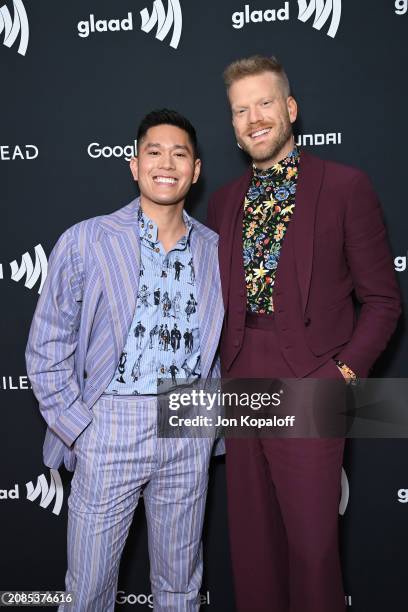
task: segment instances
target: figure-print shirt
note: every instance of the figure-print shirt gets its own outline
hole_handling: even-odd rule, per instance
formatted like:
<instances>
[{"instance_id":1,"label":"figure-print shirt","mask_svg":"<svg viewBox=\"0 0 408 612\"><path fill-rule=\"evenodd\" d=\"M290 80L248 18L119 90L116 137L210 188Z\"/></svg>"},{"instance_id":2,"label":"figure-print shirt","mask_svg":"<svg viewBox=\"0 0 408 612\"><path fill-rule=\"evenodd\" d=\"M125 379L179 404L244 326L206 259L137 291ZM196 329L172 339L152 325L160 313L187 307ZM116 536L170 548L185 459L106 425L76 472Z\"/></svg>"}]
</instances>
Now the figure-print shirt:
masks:
<instances>
[{"instance_id":1,"label":"figure-print shirt","mask_svg":"<svg viewBox=\"0 0 408 612\"><path fill-rule=\"evenodd\" d=\"M140 206L137 218L140 234L141 248L140 276L134 317L115 374L104 393L111 394L142 395L160 393L163 380L169 379L176 385L178 380L191 381L200 376L200 346L195 275L189 237L194 228L187 213L183 212L183 217L187 230L185 234L167 254L158 238L158 229L155 223L146 216Z\"/></svg>"}]
</instances>

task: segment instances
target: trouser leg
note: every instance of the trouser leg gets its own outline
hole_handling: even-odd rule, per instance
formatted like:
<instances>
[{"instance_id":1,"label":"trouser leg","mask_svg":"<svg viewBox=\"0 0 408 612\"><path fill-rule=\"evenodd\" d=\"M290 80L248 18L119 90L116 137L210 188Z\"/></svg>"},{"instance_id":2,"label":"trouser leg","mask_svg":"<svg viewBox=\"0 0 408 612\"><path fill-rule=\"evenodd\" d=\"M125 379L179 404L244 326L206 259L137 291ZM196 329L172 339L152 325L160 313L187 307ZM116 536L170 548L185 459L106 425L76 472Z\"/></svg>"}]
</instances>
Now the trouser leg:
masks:
<instances>
[{"instance_id":1,"label":"trouser leg","mask_svg":"<svg viewBox=\"0 0 408 612\"><path fill-rule=\"evenodd\" d=\"M275 487L288 539L290 590L290 601L289 612L345 612L345 605L338 546L338 512L341 488L341 470L344 446L344 439L264 439L262 443Z\"/></svg>"},{"instance_id":2,"label":"trouser leg","mask_svg":"<svg viewBox=\"0 0 408 612\"><path fill-rule=\"evenodd\" d=\"M193 439L160 439L158 450L161 465L144 490L144 497L148 529L152 592L155 612L178 612L197 611L199 607L199 591L202 579L202 547L201 540L208 481L208 468L212 444L210 440Z\"/></svg>"},{"instance_id":3,"label":"trouser leg","mask_svg":"<svg viewBox=\"0 0 408 612\"><path fill-rule=\"evenodd\" d=\"M230 542L237 608L238 612L288 612L288 567L286 534L276 493L269 469L260 441L256 438L238 439L226 439L226 453L228 508Z\"/></svg>"},{"instance_id":4,"label":"trouser leg","mask_svg":"<svg viewBox=\"0 0 408 612\"><path fill-rule=\"evenodd\" d=\"M71 492L68 502L68 570L66 576L66 590L74 593L74 604L59 607L59 611L82 612L114 612L120 559L142 486L154 468L154 456L156 440L154 415L146 407L138 406L138 410L130 410L126 403L113 405L109 400L100 400L94 407L94 419L75 444L77 463L71 486Z\"/></svg>"}]
</instances>

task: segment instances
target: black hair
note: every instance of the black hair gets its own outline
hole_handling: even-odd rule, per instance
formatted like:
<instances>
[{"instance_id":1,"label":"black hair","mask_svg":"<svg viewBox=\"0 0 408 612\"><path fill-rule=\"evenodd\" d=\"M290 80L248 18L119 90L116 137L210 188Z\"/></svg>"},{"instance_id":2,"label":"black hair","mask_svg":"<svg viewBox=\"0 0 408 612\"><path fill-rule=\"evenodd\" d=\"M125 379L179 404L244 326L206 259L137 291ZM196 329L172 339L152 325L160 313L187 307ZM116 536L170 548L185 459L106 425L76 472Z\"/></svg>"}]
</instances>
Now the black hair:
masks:
<instances>
[{"instance_id":1,"label":"black hair","mask_svg":"<svg viewBox=\"0 0 408 612\"><path fill-rule=\"evenodd\" d=\"M193 153L195 160L198 156L198 145L197 141L196 130L188 119L176 111L167 109L162 109L158 110L155 110L147 114L142 120L139 126L137 134L137 140L139 144L146 135L148 129L160 125L171 125L179 128L185 131L188 135L190 143L193 149Z\"/></svg>"}]
</instances>

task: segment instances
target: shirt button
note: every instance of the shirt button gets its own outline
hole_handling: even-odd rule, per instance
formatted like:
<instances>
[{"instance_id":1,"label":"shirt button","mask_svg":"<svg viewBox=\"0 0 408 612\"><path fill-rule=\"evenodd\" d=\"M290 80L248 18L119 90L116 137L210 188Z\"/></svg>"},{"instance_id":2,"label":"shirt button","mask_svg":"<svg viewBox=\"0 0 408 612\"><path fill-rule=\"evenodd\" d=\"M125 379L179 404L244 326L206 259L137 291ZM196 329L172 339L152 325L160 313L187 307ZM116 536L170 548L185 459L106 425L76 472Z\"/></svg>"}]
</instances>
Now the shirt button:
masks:
<instances>
[{"instance_id":1,"label":"shirt button","mask_svg":"<svg viewBox=\"0 0 408 612\"><path fill-rule=\"evenodd\" d=\"M154 251L158 253L160 250L157 246L154 250Z\"/></svg>"},{"instance_id":2,"label":"shirt button","mask_svg":"<svg viewBox=\"0 0 408 612\"><path fill-rule=\"evenodd\" d=\"M153 225L151 223L149 226L149 229L153 229Z\"/></svg>"},{"instance_id":3,"label":"shirt button","mask_svg":"<svg viewBox=\"0 0 408 612\"><path fill-rule=\"evenodd\" d=\"M148 238L151 238L153 236L150 234L148 234Z\"/></svg>"}]
</instances>

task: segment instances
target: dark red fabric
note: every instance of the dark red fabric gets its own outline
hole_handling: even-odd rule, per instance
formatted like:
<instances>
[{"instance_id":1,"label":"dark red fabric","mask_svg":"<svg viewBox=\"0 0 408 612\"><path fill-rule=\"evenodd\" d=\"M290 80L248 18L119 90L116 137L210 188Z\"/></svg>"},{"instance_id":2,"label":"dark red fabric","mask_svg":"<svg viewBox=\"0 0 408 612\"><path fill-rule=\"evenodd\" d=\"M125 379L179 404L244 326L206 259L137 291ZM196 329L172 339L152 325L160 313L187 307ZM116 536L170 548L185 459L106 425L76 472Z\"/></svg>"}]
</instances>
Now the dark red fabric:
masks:
<instances>
[{"instance_id":1,"label":"dark red fabric","mask_svg":"<svg viewBox=\"0 0 408 612\"><path fill-rule=\"evenodd\" d=\"M389 340L400 314L400 296L378 201L366 175L359 170L319 159L302 150L295 209L282 250L273 291L275 311L273 317L260 322L247 318L242 245L243 202L251 177L251 170L238 180L222 188L210 200L207 224L220 235L219 256L223 296L226 313L221 343L221 365L224 378L342 378L332 358L336 355L361 377L365 377ZM238 612L344 612L345 607L340 568L337 537L343 439L227 439L227 479L231 548ZM362 305L357 319L353 303L353 292Z\"/></svg>"},{"instance_id":2,"label":"dark red fabric","mask_svg":"<svg viewBox=\"0 0 408 612\"><path fill-rule=\"evenodd\" d=\"M294 359L298 346L305 341L315 357L335 354L361 377L365 377L387 344L400 314L400 295L378 200L366 175L359 170L336 163L321 160L302 150L294 218L288 229L293 232L293 265L295 276L282 275L279 269L274 291L274 299L278 333L282 336L283 328L295 329L302 325L305 333L300 336L292 353L284 354L298 377L306 375L303 367L297 368ZM242 177L217 191L210 200L207 224L220 235L219 255L222 286L226 315L223 343L224 367L228 369L242 347L245 315L245 290L241 242L243 202L251 177L251 168ZM298 289L299 309L291 312L290 317L282 316L293 293L294 283ZM356 319L352 297L353 292L361 305L360 316Z\"/></svg>"}]
</instances>

